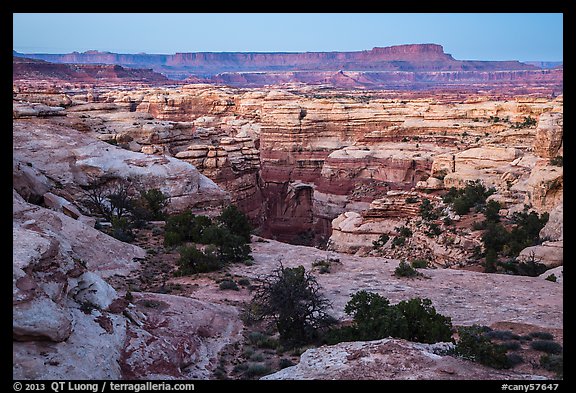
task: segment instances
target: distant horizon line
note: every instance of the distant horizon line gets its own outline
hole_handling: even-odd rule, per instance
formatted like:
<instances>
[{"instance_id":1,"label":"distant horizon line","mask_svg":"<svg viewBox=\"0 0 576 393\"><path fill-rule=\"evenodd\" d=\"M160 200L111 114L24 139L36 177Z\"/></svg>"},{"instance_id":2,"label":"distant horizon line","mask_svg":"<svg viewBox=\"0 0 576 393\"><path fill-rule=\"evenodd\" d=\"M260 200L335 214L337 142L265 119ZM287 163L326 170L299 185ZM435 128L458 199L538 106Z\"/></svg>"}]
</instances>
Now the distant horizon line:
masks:
<instances>
[{"instance_id":1,"label":"distant horizon line","mask_svg":"<svg viewBox=\"0 0 576 393\"><path fill-rule=\"evenodd\" d=\"M225 53L238 54L247 53L270 54L293 54L316 53L338 53L369 52L375 49L382 49L409 46L423 46L428 45L442 47L442 53L452 57L452 54L444 52L444 45L433 43L421 43L413 44L401 44L386 46L375 46L371 49L355 50L327 50L305 51L219 51L178 51L170 53L148 52L115 51L95 49L89 49L81 52L76 50L65 52L60 51L56 52L40 52L38 51L24 52L19 51L13 48L13 52L24 55L28 54L35 55L51 55L74 54L105 54L128 55L156 55L171 56L180 54L201 53L216 53L220 54ZM516 61L524 63L534 62L563 63L563 59L558 60L544 59L521 60L515 59L502 60L476 59L459 59L457 60L478 61L496 61L501 62L512 61Z\"/></svg>"}]
</instances>

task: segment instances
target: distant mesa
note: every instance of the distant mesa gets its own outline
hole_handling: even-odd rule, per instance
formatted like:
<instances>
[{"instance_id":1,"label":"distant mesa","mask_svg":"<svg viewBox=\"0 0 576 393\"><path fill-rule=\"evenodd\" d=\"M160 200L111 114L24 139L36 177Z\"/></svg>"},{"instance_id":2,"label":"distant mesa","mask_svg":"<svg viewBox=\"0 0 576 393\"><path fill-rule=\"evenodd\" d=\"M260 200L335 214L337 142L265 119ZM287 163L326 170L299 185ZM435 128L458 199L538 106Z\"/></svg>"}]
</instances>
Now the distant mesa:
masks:
<instances>
[{"instance_id":1,"label":"distant mesa","mask_svg":"<svg viewBox=\"0 0 576 393\"><path fill-rule=\"evenodd\" d=\"M187 83L201 82L226 84L238 87L254 87L282 83L327 84L337 87L372 89L425 89L434 86L492 82L499 81L550 81L559 86L562 82L561 67L550 62L489 61L457 60L445 52L440 44L412 44L384 47L376 47L370 50L346 52L198 52L167 54L119 54L94 50L64 54L23 54L13 51L14 56L47 61L52 63L118 65L127 68L150 69L172 80L181 80Z\"/></svg>"},{"instance_id":2,"label":"distant mesa","mask_svg":"<svg viewBox=\"0 0 576 393\"><path fill-rule=\"evenodd\" d=\"M135 54L117 54L92 50L82 53L74 52L67 54L24 54L27 58L39 59L59 63L89 63L116 64L129 67L148 67L164 73L170 77L170 72L177 73L184 70L190 73L202 73L206 76L226 72L265 71L347 71L411 71L470 70L502 70L535 69L535 65L521 63L517 61L477 61L455 60L450 54L446 54L440 44L409 44L386 47L376 47L370 50L347 52L305 52L301 53L275 52L202 52L176 53L172 55L150 54L141 53ZM177 68L171 71L168 67Z\"/></svg>"}]
</instances>

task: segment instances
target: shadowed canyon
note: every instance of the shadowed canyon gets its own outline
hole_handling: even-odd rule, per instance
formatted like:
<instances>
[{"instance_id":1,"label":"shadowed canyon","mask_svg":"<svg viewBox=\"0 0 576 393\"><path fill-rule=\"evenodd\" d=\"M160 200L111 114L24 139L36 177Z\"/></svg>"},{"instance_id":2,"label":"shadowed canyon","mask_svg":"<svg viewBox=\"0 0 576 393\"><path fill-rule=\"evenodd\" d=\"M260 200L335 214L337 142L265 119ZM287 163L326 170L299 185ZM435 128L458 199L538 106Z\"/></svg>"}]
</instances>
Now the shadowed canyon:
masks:
<instances>
[{"instance_id":1,"label":"shadowed canyon","mask_svg":"<svg viewBox=\"0 0 576 393\"><path fill-rule=\"evenodd\" d=\"M18 379L409 379L555 379L558 375L544 365L533 338L546 334L563 344L563 70L516 62L456 60L437 44L376 48L362 52L118 54L92 51L59 55L15 53L13 60L13 378ZM245 317L257 288L280 265L287 268L303 267L314 276L332 308L330 312L337 324L352 323L345 306L355 292L368 291L384 296L393 304L416 297L429 299L440 314L450 317L455 328L482 324L493 332L508 331L518 336L515 355L525 360L498 370L452 353L453 342L426 343L392 337L289 348L278 344L278 333ZM179 249L168 244L169 218L187 212L216 220L228 205L235 205L251 223L251 261L227 264L216 271L179 274ZM96 186L116 185L129 196L124 184L136 185L136 196L152 189L167 197L166 217L149 219L131 229L130 239L114 233L132 213L107 219L88 202L104 201ZM400 264L424 260L420 275L410 278L397 275ZM474 191L483 198L463 207ZM232 291L222 286L223 281L236 285Z\"/></svg>"}]
</instances>

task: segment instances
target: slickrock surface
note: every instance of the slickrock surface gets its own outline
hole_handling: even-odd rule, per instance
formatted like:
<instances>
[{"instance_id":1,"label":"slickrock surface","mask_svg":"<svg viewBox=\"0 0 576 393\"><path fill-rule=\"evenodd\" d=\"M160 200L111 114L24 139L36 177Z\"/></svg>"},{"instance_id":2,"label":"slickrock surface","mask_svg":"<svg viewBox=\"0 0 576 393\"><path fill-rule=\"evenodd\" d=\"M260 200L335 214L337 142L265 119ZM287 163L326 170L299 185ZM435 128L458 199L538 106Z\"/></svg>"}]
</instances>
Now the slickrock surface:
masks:
<instances>
[{"instance_id":1,"label":"slickrock surface","mask_svg":"<svg viewBox=\"0 0 576 393\"><path fill-rule=\"evenodd\" d=\"M142 326L128 324L127 337L120 362L124 379L210 379L213 370L218 364L218 355L224 346L239 340L243 325L240 320L238 310L234 307L178 296L150 293L135 293L133 302L136 306L135 313L141 316Z\"/></svg>"},{"instance_id":2,"label":"slickrock surface","mask_svg":"<svg viewBox=\"0 0 576 393\"><path fill-rule=\"evenodd\" d=\"M284 267L304 266L308 270L312 270L327 297L332 303L335 316L340 319L348 319L343 310L351 295L360 290L377 292L394 303L414 297L430 298L438 312L451 317L454 324L461 325L483 324L488 325L498 322L517 322L552 328L563 328L563 285L534 277L492 274L453 269L425 269L419 270L427 277L415 279L398 278L393 275L399 261L373 257L361 257L320 250L310 247L290 245L271 240L257 241L251 242L255 262L253 266L233 265L228 269L230 273L254 279L262 278L269 274L282 263ZM193 298L215 301L223 301L223 294L212 281L197 282L200 286L192 294ZM321 274L312 265L313 261L331 259L340 259L332 264L331 273ZM174 283L194 283L189 277L171 278ZM248 299L250 294L242 291L237 297Z\"/></svg>"},{"instance_id":3,"label":"slickrock surface","mask_svg":"<svg viewBox=\"0 0 576 393\"><path fill-rule=\"evenodd\" d=\"M349 342L307 350L301 357L300 363L261 378L261 380L418 380L498 380L521 379L536 380L544 378L537 375L524 375L513 372L492 369L479 364L453 357L439 355L441 350L448 348L447 343L427 344L414 343L396 339L383 339L369 342Z\"/></svg>"}]
</instances>

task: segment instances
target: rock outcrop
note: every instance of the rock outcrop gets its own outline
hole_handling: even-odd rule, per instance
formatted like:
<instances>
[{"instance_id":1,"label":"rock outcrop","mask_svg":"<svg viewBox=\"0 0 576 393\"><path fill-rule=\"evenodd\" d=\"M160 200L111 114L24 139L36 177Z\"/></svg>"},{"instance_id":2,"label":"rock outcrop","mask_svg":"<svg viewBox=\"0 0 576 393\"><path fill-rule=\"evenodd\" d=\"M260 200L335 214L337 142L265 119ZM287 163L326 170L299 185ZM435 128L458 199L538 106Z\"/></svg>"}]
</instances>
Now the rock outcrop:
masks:
<instances>
[{"instance_id":1,"label":"rock outcrop","mask_svg":"<svg viewBox=\"0 0 576 393\"><path fill-rule=\"evenodd\" d=\"M540 232L539 237L546 240L538 245L528 247L522 250L519 255L519 259L528 261L531 260L545 264L548 268L554 268L563 265L563 202L549 212L549 219L547 223ZM548 273L552 274L553 272Z\"/></svg>"},{"instance_id":2,"label":"rock outcrop","mask_svg":"<svg viewBox=\"0 0 576 393\"><path fill-rule=\"evenodd\" d=\"M310 349L303 353L299 363L295 366L289 367L261 378L261 380L511 380L538 380L544 378L538 375L524 375L515 372L496 370L465 360L441 354L450 347L450 343L423 344L409 342L397 339L382 339L377 341L340 343L333 346L325 346L315 349Z\"/></svg>"},{"instance_id":3,"label":"rock outcrop","mask_svg":"<svg viewBox=\"0 0 576 393\"><path fill-rule=\"evenodd\" d=\"M94 82L98 81L113 82L138 82L160 84L170 82L165 76L150 69L142 69L126 68L119 65L85 64L60 64L22 57L13 57L13 80L26 79L55 80L68 81Z\"/></svg>"},{"instance_id":4,"label":"rock outcrop","mask_svg":"<svg viewBox=\"0 0 576 393\"><path fill-rule=\"evenodd\" d=\"M45 178L49 180L50 191L69 201L80 201L82 197L82 187L103 179L121 178L134 180L146 188L157 188L170 197L170 209L175 211L190 208L202 209L222 205L228 196L213 182L201 174L191 165L171 157L147 155L126 150L89 137L69 127L56 125L50 122L39 121L32 123L15 121L13 128L13 146L14 158L21 169L25 165L33 168ZM25 172L16 171L15 175Z\"/></svg>"},{"instance_id":5,"label":"rock outcrop","mask_svg":"<svg viewBox=\"0 0 576 393\"><path fill-rule=\"evenodd\" d=\"M13 201L13 378L18 379L44 380L109 379L207 379L216 366L218 353L224 345L238 341L242 323L235 308L176 296L145 293L134 294L133 304L108 284L107 279L124 279L140 265L137 261L147 255L143 249L117 240L62 213L27 203L14 190Z\"/></svg>"}]
</instances>

